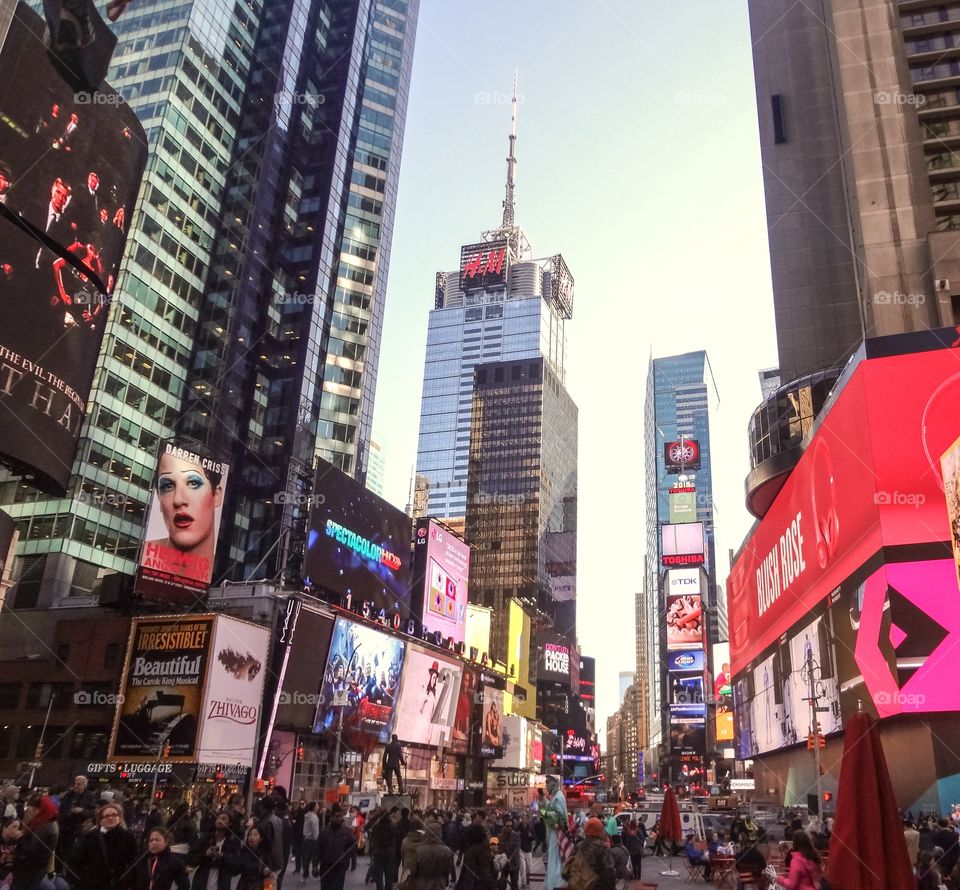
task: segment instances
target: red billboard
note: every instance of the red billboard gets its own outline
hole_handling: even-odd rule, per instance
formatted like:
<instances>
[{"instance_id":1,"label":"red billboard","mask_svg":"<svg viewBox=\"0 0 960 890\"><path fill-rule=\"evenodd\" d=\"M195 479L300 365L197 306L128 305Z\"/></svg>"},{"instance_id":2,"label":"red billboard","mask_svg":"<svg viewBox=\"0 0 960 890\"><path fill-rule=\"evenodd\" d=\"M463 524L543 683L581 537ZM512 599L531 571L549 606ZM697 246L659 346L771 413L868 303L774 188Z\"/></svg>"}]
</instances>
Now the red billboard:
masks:
<instances>
[{"instance_id":1,"label":"red billboard","mask_svg":"<svg viewBox=\"0 0 960 890\"><path fill-rule=\"evenodd\" d=\"M739 674L817 607L883 549L929 543L949 554L950 528L939 461L960 435L960 354L950 348L933 351L862 360L842 382L797 465L768 512L745 543L732 569L727 583L732 673ZM960 597L955 583L944 606L960 615Z\"/></svg>"}]
</instances>

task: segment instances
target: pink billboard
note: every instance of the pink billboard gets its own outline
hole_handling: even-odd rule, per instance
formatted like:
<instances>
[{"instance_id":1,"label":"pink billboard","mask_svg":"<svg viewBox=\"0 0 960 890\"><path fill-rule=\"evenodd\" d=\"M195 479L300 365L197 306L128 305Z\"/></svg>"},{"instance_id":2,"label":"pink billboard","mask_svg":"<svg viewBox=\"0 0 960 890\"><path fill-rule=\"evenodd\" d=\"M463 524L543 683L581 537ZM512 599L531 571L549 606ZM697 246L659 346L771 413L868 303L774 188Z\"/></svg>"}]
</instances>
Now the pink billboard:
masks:
<instances>
[{"instance_id":1,"label":"pink billboard","mask_svg":"<svg viewBox=\"0 0 960 890\"><path fill-rule=\"evenodd\" d=\"M452 639L454 643L464 643L465 633L470 556L470 546L459 537L432 519L422 519L416 525L416 584L421 585L422 605L418 615L426 632L436 635L439 644ZM414 602L416 615L417 596Z\"/></svg>"}]
</instances>

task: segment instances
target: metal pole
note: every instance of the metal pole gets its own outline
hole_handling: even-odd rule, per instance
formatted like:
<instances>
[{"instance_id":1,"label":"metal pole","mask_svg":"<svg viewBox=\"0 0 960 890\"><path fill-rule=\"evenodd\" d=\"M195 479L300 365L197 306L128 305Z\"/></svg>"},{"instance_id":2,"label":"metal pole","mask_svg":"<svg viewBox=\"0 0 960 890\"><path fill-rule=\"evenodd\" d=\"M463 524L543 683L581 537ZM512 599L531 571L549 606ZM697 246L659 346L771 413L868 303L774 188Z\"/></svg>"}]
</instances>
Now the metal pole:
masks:
<instances>
[{"instance_id":1,"label":"metal pole","mask_svg":"<svg viewBox=\"0 0 960 890\"><path fill-rule=\"evenodd\" d=\"M158 776L159 768L164 748L164 743L162 739L158 745L157 759L156 761L154 774L152 783L151 800L151 806L154 804L155 800Z\"/></svg>"},{"instance_id":2,"label":"metal pole","mask_svg":"<svg viewBox=\"0 0 960 890\"><path fill-rule=\"evenodd\" d=\"M42 757L43 743L55 695L52 690L39 740L34 753L34 760L32 765L28 787L33 790L35 774L38 764L38 756L37 752L40 751Z\"/></svg>"},{"instance_id":3,"label":"metal pole","mask_svg":"<svg viewBox=\"0 0 960 890\"><path fill-rule=\"evenodd\" d=\"M814 667L812 647L807 652L807 664L810 700L812 733L814 737L815 783L817 799L817 814L818 820L822 826L821 762L820 757L820 737L817 706L816 683L814 675Z\"/></svg>"},{"instance_id":4,"label":"metal pole","mask_svg":"<svg viewBox=\"0 0 960 890\"><path fill-rule=\"evenodd\" d=\"M333 772L335 783L339 776L341 749L341 742L343 718L344 707L340 706L339 711L334 760L334 767ZM335 787L339 785L338 781Z\"/></svg>"}]
</instances>

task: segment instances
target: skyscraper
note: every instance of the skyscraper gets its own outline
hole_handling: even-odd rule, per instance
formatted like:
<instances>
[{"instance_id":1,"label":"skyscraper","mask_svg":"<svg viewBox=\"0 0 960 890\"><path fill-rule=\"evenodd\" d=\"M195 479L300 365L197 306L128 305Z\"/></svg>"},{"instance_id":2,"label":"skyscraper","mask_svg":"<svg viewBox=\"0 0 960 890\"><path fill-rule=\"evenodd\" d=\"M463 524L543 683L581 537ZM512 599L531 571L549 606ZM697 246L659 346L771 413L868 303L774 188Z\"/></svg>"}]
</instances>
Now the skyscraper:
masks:
<instances>
[{"instance_id":1,"label":"skyscraper","mask_svg":"<svg viewBox=\"0 0 960 890\"><path fill-rule=\"evenodd\" d=\"M649 361L644 414L646 465L646 620L647 644L644 654L647 666L649 730L648 746L654 748L662 743L667 732L666 683L666 649L665 600L661 583L663 576L660 527L670 521L669 489L675 486L680 474L668 472L664 447L685 437L699 444L699 469L691 473L696 487L695 514L689 518L703 523L706 548L707 610L712 611L715 602L716 580L709 411L710 401L715 389L707 355L703 350Z\"/></svg>"},{"instance_id":2,"label":"skyscraper","mask_svg":"<svg viewBox=\"0 0 960 890\"><path fill-rule=\"evenodd\" d=\"M383 448L380 443L371 439L368 460L366 483L369 490L381 497L384 497L385 475L385 464Z\"/></svg>"},{"instance_id":3,"label":"skyscraper","mask_svg":"<svg viewBox=\"0 0 960 890\"><path fill-rule=\"evenodd\" d=\"M812 6L787 0L749 0L780 367L783 382L845 362L863 337L960 323L960 211L960 163L951 143L960 129L958 7L956 3L899 3L900 12L883 0Z\"/></svg>"},{"instance_id":4,"label":"skyscraper","mask_svg":"<svg viewBox=\"0 0 960 890\"><path fill-rule=\"evenodd\" d=\"M294 498L275 498L278 492L309 493L313 455L320 454L361 479L365 474L403 130L419 0L290 0L234 6L193 1L173 7L155 0L141 0L115 26L119 41L108 78L139 115L150 140L150 156L115 296L68 498L40 498L14 479L0 485L0 500L16 520L22 537L16 606L89 601L105 572L133 573L159 441L178 432L216 449L234 469L226 495L216 578L273 577L280 568L297 575L306 509Z\"/></svg>"},{"instance_id":5,"label":"skyscraper","mask_svg":"<svg viewBox=\"0 0 960 890\"><path fill-rule=\"evenodd\" d=\"M544 359L561 385L565 384L565 322L572 316L573 278L560 254L536 260L526 235L515 221L514 180L516 133L516 99L515 95L503 214L500 227L482 233L478 242L462 247L459 270L437 273L435 305L429 317L414 498L415 515L434 515L457 527L467 513L467 488L475 368L483 363Z\"/></svg>"}]
</instances>

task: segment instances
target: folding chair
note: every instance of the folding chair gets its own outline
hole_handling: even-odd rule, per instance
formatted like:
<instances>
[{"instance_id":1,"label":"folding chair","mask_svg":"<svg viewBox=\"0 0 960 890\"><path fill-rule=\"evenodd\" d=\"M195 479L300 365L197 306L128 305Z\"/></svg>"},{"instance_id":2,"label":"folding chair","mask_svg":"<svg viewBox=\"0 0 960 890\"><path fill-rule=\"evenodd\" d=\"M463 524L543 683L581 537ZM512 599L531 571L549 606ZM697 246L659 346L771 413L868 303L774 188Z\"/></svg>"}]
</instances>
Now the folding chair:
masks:
<instances>
[{"instance_id":1,"label":"folding chair","mask_svg":"<svg viewBox=\"0 0 960 890\"><path fill-rule=\"evenodd\" d=\"M695 863L688 857L684 857L684 861L687 869L687 881L694 883L701 883L705 882L704 873L704 865L700 863Z\"/></svg>"}]
</instances>

